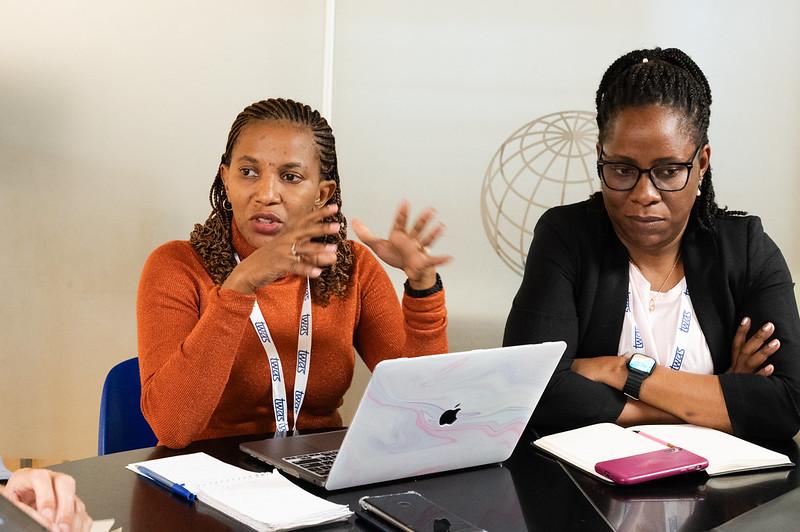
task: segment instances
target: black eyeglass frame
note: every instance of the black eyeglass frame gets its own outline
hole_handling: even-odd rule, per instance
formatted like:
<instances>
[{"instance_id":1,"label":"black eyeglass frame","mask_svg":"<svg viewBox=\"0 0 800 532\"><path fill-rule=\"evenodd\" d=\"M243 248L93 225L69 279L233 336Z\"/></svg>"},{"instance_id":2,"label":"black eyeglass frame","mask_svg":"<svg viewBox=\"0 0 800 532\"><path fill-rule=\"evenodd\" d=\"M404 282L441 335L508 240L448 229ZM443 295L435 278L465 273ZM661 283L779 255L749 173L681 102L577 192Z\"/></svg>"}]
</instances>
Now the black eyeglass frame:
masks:
<instances>
[{"instance_id":1,"label":"black eyeglass frame","mask_svg":"<svg viewBox=\"0 0 800 532\"><path fill-rule=\"evenodd\" d=\"M677 192L683 190L687 186L691 171L694 166L694 161L705 143L700 143L689 161L682 163L672 163L660 164L646 169L640 168L633 164L616 161L608 161L603 159L604 154L602 144L601 147L600 157L597 162L597 168L598 176L605 186L614 191L629 191L635 188L643 173L647 173L651 182L656 189L663 192ZM624 165L636 169L638 173L637 178L629 188L620 189L610 186L606 181L603 175L603 167L607 164ZM686 179L681 187L676 189L664 189L659 187L653 174L654 169L667 166L684 166L687 170Z\"/></svg>"}]
</instances>

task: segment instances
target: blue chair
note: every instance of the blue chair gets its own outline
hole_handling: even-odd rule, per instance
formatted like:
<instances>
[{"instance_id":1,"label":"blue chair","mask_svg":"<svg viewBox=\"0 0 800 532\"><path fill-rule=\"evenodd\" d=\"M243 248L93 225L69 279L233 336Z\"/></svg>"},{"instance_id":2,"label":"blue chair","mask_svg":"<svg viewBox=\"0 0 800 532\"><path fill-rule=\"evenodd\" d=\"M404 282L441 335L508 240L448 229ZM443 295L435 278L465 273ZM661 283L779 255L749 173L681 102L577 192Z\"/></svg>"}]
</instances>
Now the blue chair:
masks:
<instances>
[{"instance_id":1,"label":"blue chair","mask_svg":"<svg viewBox=\"0 0 800 532\"><path fill-rule=\"evenodd\" d=\"M99 421L98 456L117 452L155 446L158 440L142 414L140 405L141 391L138 358L134 357L119 363L110 370L104 382L101 398Z\"/></svg>"}]
</instances>

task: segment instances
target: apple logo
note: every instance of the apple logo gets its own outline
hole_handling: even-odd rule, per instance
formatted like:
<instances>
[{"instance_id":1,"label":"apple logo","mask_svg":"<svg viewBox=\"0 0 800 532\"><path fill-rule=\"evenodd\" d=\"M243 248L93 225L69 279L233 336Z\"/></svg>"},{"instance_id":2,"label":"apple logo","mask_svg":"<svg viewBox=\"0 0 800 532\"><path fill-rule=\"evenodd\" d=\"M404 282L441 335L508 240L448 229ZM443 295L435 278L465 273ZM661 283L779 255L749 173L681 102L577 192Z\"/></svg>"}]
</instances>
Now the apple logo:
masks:
<instances>
[{"instance_id":1,"label":"apple logo","mask_svg":"<svg viewBox=\"0 0 800 532\"><path fill-rule=\"evenodd\" d=\"M444 518L439 518L434 520L433 527L434 525L434 532L451 532L451 524L448 519Z\"/></svg>"},{"instance_id":2,"label":"apple logo","mask_svg":"<svg viewBox=\"0 0 800 532\"><path fill-rule=\"evenodd\" d=\"M453 424L457 418L457 414L460 410L460 402L452 409L447 410L440 416L439 421L440 426L449 425Z\"/></svg>"}]
</instances>

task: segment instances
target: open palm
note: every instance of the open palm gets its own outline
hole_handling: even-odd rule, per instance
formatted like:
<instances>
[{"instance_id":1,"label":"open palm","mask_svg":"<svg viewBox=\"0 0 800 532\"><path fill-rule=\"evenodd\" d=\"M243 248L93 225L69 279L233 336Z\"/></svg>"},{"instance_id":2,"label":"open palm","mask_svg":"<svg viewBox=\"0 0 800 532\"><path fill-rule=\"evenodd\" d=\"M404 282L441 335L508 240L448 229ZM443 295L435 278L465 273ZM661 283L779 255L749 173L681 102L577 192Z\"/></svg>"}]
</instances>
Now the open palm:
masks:
<instances>
[{"instance_id":1,"label":"open palm","mask_svg":"<svg viewBox=\"0 0 800 532\"><path fill-rule=\"evenodd\" d=\"M427 288L435 282L436 267L451 261L451 256L433 256L428 254L427 247L433 244L440 236L445 228L440 222L431 229L426 231L434 217L435 211L429 208L423 211L410 229L407 228L409 208L408 202L403 201L398 208L393 225L387 239L379 238L368 228L358 220L353 219L353 228L359 238L383 261L392 266L403 270L412 284L429 285L422 288Z\"/></svg>"}]
</instances>

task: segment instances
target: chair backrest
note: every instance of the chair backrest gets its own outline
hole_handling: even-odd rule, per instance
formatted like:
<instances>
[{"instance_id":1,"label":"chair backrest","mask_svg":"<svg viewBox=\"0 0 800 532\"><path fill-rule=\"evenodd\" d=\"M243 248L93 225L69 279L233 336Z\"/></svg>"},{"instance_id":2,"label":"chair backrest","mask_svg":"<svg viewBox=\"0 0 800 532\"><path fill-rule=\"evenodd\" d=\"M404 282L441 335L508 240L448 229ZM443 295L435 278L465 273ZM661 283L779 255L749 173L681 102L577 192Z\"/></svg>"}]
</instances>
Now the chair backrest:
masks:
<instances>
[{"instance_id":1,"label":"chair backrest","mask_svg":"<svg viewBox=\"0 0 800 532\"><path fill-rule=\"evenodd\" d=\"M110 370L105 380L101 397L99 420L98 454L103 455L122 451L155 446L157 442L157 438L143 416L140 405L141 391L138 358L134 357L119 363Z\"/></svg>"}]
</instances>

